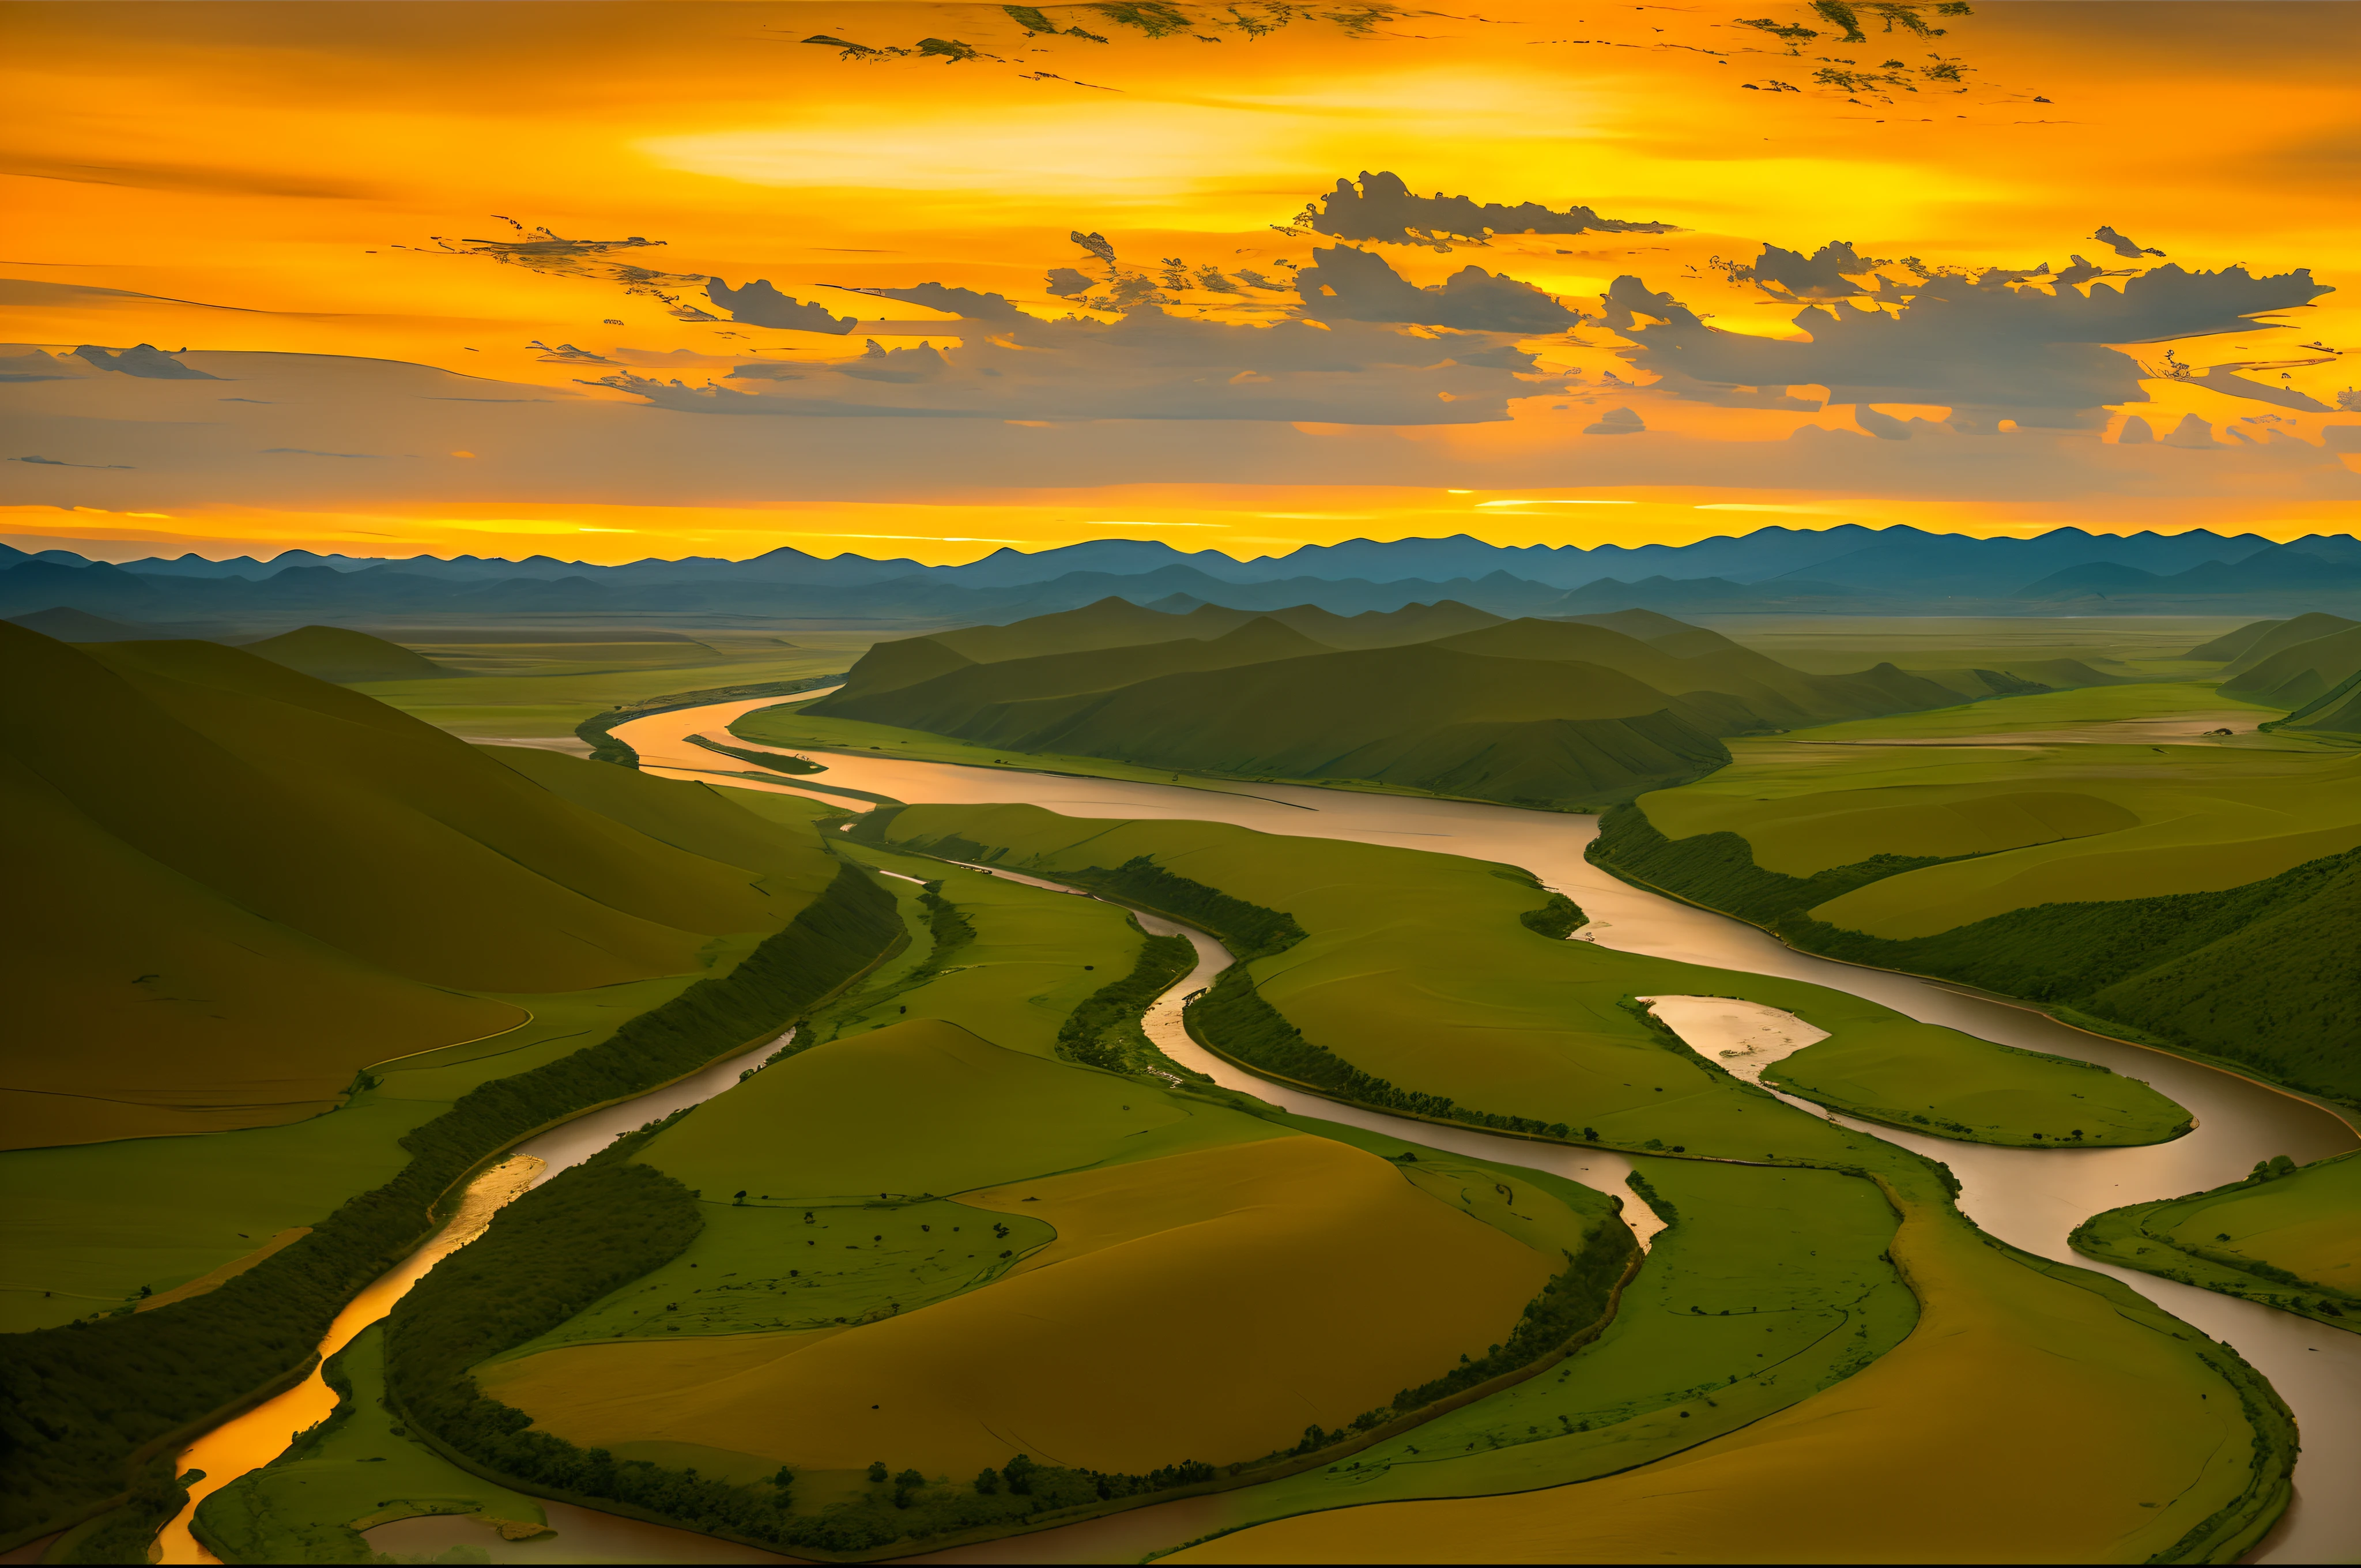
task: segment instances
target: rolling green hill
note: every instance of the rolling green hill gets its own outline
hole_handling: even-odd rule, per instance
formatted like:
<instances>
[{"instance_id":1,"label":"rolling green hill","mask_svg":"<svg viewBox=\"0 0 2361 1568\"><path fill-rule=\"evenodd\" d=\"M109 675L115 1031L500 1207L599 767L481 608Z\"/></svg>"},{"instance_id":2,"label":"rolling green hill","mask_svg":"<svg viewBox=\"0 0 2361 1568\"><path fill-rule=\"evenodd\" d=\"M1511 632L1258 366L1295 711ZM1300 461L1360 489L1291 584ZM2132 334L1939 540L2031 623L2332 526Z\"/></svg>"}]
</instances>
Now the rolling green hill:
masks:
<instances>
[{"instance_id":1,"label":"rolling green hill","mask_svg":"<svg viewBox=\"0 0 2361 1568\"><path fill-rule=\"evenodd\" d=\"M729 831L681 822L669 783L539 752L516 766L371 700L234 649L200 641L75 646L7 626L0 637L16 685L15 721L0 739L0 788L24 833L8 917L12 947L26 963L4 1086L40 1113L13 1119L22 1144L267 1124L318 1113L368 1064L512 1029L529 1014L508 995L569 992L710 970L722 937L774 932L817 895L818 856L706 792L710 817L744 825Z\"/></svg>"},{"instance_id":2,"label":"rolling green hill","mask_svg":"<svg viewBox=\"0 0 2361 1568\"><path fill-rule=\"evenodd\" d=\"M409 680L453 676L458 674L401 645L353 629L311 625L244 645L247 652L315 678L336 683Z\"/></svg>"},{"instance_id":3,"label":"rolling green hill","mask_svg":"<svg viewBox=\"0 0 2361 1568\"><path fill-rule=\"evenodd\" d=\"M2234 674L2297 643L2354 628L2357 623L2345 618L2323 612L2313 612L2289 619L2266 620L2251 622L2213 641L2191 649L2183 657L2193 660L2216 660L2227 663L2226 674Z\"/></svg>"},{"instance_id":4,"label":"rolling green hill","mask_svg":"<svg viewBox=\"0 0 2361 1568\"><path fill-rule=\"evenodd\" d=\"M1255 619L1207 606L1176 616L1111 600L1064 615L876 646L854 667L841 690L798 710L807 722L843 721L939 734L994 749L1244 776L1387 785L1561 809L1619 800L1655 783L1695 777L1727 760L1717 738L1872 714L1956 706L1963 692L1884 663L1854 674L1806 674L1704 629L1638 610L1574 621L1498 619L1447 602L1349 620L1303 606ZM1121 632L1137 640L1128 646L1101 641Z\"/></svg>"},{"instance_id":5,"label":"rolling green hill","mask_svg":"<svg viewBox=\"0 0 2361 1568\"><path fill-rule=\"evenodd\" d=\"M2224 695L2292 709L2301 708L2325 696L2361 672L2361 624L2350 626L2290 644L2246 664L2222 684Z\"/></svg>"},{"instance_id":6,"label":"rolling green hill","mask_svg":"<svg viewBox=\"0 0 2361 1568\"><path fill-rule=\"evenodd\" d=\"M2248 734L2213 745L2202 731L2223 714L2206 687L2148 684L2001 698L1971 709L1862 721L1737 744L1734 764L1695 784L1647 795L1605 820L1592 859L1627 876L1773 928L1793 944L1856 962L1951 978L2049 1004L2147 1041L2236 1061L2303 1089L2361 1102L2361 1060L2351 1048L2349 948L2361 894L2361 759L2348 751ZM2169 746L2125 741L2125 728L2150 723Z\"/></svg>"},{"instance_id":7,"label":"rolling green hill","mask_svg":"<svg viewBox=\"0 0 2361 1568\"><path fill-rule=\"evenodd\" d=\"M1332 778L1413 786L1449 795L1561 807L1622 796L1654 781L1683 780L1719 765L1728 753L1712 734L1724 716L1673 699L1638 681L1596 665L1489 658L1429 644L1312 655L1238 667L1159 675L1110 691L990 704L950 715L948 734L1016 750L1063 752L1259 777ZM881 713L886 705L871 703L848 718Z\"/></svg>"},{"instance_id":8,"label":"rolling green hill","mask_svg":"<svg viewBox=\"0 0 2361 1568\"><path fill-rule=\"evenodd\" d=\"M1700 693L1736 697L1758 721L1741 728L1789 727L1883 712L1953 706L1959 695L1931 680L1906 674L1888 663L1854 675L1810 675L1711 633L1722 645L1680 654L1607 627L1527 619L1440 640L1438 646L1496 657L1587 663L1619 671L1664 692L1701 703Z\"/></svg>"}]
</instances>

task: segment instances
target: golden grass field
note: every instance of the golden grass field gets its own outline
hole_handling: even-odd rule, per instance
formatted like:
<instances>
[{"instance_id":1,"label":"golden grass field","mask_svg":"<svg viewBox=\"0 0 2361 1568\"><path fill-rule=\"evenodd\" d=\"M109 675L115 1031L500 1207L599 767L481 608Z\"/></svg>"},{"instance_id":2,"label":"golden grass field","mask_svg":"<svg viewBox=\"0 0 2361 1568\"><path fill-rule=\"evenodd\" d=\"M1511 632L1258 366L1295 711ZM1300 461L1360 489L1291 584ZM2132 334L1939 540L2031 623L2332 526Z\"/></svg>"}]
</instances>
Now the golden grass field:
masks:
<instances>
[{"instance_id":1,"label":"golden grass field","mask_svg":"<svg viewBox=\"0 0 2361 1568\"><path fill-rule=\"evenodd\" d=\"M1922 1307L1919 1326L1896 1347L1830 1389L1686 1453L1599 1479L1503 1496L1411 1501L1305 1514L1224 1535L1167 1559L1185 1563L1638 1563L2147 1562L2180 1546L2175 1561L2225 1561L2245 1544L2205 1532L2250 1486L2248 1426L2235 1392L2204 1364L2224 1352L2120 1287L2059 1266L2027 1266L1989 1245L1955 1216L1913 1210L1892 1247Z\"/></svg>"},{"instance_id":2,"label":"golden grass field","mask_svg":"<svg viewBox=\"0 0 2361 1568\"><path fill-rule=\"evenodd\" d=\"M1423 1194L1386 1161L1321 1137L1285 1135L1221 1145L960 1194L968 1206L1023 1214L1056 1227L1057 1238L996 1283L906 1314L842 1331L607 1344L554 1351L488 1368L486 1390L583 1446L654 1440L693 1442L820 1471L855 1471L876 1458L955 1479L1026 1452L1041 1463L1137 1473L1191 1458L1230 1464L1289 1446L1312 1423L1334 1428L1499 1340L1553 1270L1548 1257Z\"/></svg>"}]
</instances>

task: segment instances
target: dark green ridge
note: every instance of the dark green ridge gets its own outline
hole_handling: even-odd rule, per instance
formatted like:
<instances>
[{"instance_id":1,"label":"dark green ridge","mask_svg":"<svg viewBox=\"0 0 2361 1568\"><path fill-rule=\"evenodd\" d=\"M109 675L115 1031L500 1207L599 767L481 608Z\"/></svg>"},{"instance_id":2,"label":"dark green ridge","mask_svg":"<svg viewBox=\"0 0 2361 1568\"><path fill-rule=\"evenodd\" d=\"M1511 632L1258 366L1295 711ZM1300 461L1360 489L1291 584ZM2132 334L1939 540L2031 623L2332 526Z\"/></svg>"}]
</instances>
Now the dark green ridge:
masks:
<instances>
[{"instance_id":1,"label":"dark green ridge","mask_svg":"<svg viewBox=\"0 0 2361 1568\"><path fill-rule=\"evenodd\" d=\"M1846 961L1958 981L2052 1007L2065 1018L2143 1042L2219 1058L2298 1089L2350 1104L2361 1102L2361 1053L2354 1050L2351 1018L2355 941L2361 931L2361 849L2321 858L2270 878L2221 892L2034 905L1919 938L1884 939L1815 921L1806 911L1856 886L1936 861L1885 857L1799 880L1757 867L1742 837L1724 832L1669 841L1636 806L1606 816L1589 858L1607 870L1768 928L1795 947Z\"/></svg>"}]
</instances>

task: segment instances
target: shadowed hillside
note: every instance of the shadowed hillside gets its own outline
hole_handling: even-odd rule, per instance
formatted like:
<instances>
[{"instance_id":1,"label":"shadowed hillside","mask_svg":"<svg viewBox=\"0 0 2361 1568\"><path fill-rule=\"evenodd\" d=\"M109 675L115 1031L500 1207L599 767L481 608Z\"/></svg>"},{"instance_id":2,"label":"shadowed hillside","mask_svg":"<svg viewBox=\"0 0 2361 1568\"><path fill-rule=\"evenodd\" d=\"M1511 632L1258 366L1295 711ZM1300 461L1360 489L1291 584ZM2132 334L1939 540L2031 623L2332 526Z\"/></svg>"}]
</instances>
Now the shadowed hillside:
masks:
<instances>
[{"instance_id":1,"label":"shadowed hillside","mask_svg":"<svg viewBox=\"0 0 2361 1568\"><path fill-rule=\"evenodd\" d=\"M2326 695L2361 671L2361 625L2350 625L2280 647L2247 663L2222 685L2222 693L2246 700L2294 708L2303 707ZM2327 621L2336 618L2323 617L2301 619ZM2257 644L2257 648L2273 639L2267 637Z\"/></svg>"},{"instance_id":2,"label":"shadowed hillside","mask_svg":"<svg viewBox=\"0 0 2361 1568\"><path fill-rule=\"evenodd\" d=\"M453 674L450 670L405 647L368 633L346 628L312 625L245 645L247 652L317 679L337 683L430 678Z\"/></svg>"},{"instance_id":3,"label":"shadowed hillside","mask_svg":"<svg viewBox=\"0 0 2361 1568\"><path fill-rule=\"evenodd\" d=\"M5 1089L36 1099L16 1121L21 1144L278 1123L319 1112L365 1064L510 1030L530 1015L504 995L574 991L710 970L720 937L774 931L809 903L832 868L815 846L800 854L756 818L710 799L732 828L695 821L669 783L542 752L518 767L369 699L217 643L157 641L72 647L13 626L0 628L16 701L0 749L0 787L20 832L8 941L22 965Z\"/></svg>"},{"instance_id":4,"label":"shadowed hillside","mask_svg":"<svg viewBox=\"0 0 2361 1568\"><path fill-rule=\"evenodd\" d=\"M1957 704L1960 691L1886 664L1856 674L1806 674L1709 630L1641 609L1570 621L1499 619L1448 602L1347 619L1304 606L1254 619L1210 606L1170 615L1112 599L1082 611L876 646L853 669L840 691L801 710L815 718L860 720L943 735L993 747L1251 776L1356 781L1557 808L1588 806L1700 775L1728 760L1718 737ZM1120 630L1134 636L1130 647L1093 641Z\"/></svg>"}]
</instances>

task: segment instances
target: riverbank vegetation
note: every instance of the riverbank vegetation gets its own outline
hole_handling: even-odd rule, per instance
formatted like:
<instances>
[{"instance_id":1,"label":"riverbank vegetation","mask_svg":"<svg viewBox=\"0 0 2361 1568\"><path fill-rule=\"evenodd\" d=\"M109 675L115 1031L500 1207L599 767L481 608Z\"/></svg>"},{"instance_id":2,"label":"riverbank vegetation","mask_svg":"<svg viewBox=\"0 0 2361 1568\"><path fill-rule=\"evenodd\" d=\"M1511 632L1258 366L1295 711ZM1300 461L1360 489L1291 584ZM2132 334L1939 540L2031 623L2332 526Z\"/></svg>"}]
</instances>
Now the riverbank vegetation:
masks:
<instances>
[{"instance_id":1,"label":"riverbank vegetation","mask_svg":"<svg viewBox=\"0 0 2361 1568\"><path fill-rule=\"evenodd\" d=\"M480 1299L468 1310L513 1318L505 1343L476 1343L468 1364L484 1396L513 1412L476 1425L534 1425L487 1463L525 1485L578 1491L605 1480L552 1447L732 1478L759 1503L765 1475L794 1473L792 1490L766 1516L742 1500L697 1514L639 1475L631 1505L753 1541L866 1555L904 1541L1006 1530L1178 1488L1231 1485L1321 1454L1555 1354L1603 1318L1632 1244L1604 1197L1554 1178L1468 1185L1469 1163L1388 1141L1381 1154L1241 1097L1060 1060L1072 1014L1148 1002L1147 965L1170 977L1180 955L1146 939L1119 907L903 856L862 851L942 873L903 905L936 948L888 983L849 996L804 1045L631 1151L692 1199L704 1222L680 1248L548 1321ZM1045 964L1108 949L1133 961L1077 969L1064 1019L1038 1016ZM1360 1311L1403 1277L1453 1278L1410 1311ZM1012 1425L1065 1464L1005 1452ZM1017 1049L972 1032L985 1023L1016 1027ZM1179 1360L1138 1349L1186 1341L1192 1354Z\"/></svg>"},{"instance_id":2,"label":"riverbank vegetation","mask_svg":"<svg viewBox=\"0 0 2361 1568\"><path fill-rule=\"evenodd\" d=\"M1817 1157L1829 1152L1810 1122L1788 1123L1769 1095L1731 1077L1625 1003L1636 994L1738 994L1797 1014L1832 1036L1784 1063L1798 1093L1818 1090L1896 1124L1985 1143L2114 1145L2156 1142L2186 1129L2186 1113L2144 1085L2101 1069L2013 1050L1911 1019L1856 996L1777 977L1741 975L1582 943L1534 941L1521 917L1555 906L1528 874L1507 867L1415 850L1262 834L1217 823L1076 820L1025 806L915 806L873 814L853 830L863 837L1074 882L1213 930L1243 959L1192 1004L1190 1016L1207 1045L1252 1068L1374 1109L1646 1153L1675 1149L1749 1158Z\"/></svg>"},{"instance_id":3,"label":"riverbank vegetation","mask_svg":"<svg viewBox=\"0 0 2361 1568\"><path fill-rule=\"evenodd\" d=\"M548 756L533 775L346 691L216 645L159 642L27 653L47 674L32 720L10 729L30 800L73 803L79 833L44 841L65 893L45 914L40 941L74 950L45 970L20 1021L39 1039L54 1007L73 1013L77 1051L27 1052L19 1060L140 1078L157 1050L172 1057L163 1083L236 1100L257 1073L329 1082L318 1120L237 1132L16 1151L0 1159L37 1185L73 1166L87 1185L14 1216L18 1225L62 1219L101 1239L47 1235L14 1285L77 1316L0 1338L0 1376L27 1440L0 1486L0 1539L18 1539L117 1497L150 1453L301 1368L339 1305L419 1240L456 1182L499 1148L544 1125L669 1081L786 1025L899 939L887 894L800 827L746 815L707 791ZM208 1274L216 1287L143 1311L133 1299L83 1302L64 1279L132 1278L150 1298ZM99 960L166 988L135 1014L102 994ZM413 992L484 1013L427 1026L397 1002ZM119 750L160 745L176 757L167 773ZM551 978L593 989L568 998L523 994ZM244 932L274 970L241 971ZM129 1228L110 1225L110 1206L142 1217ZM186 906L205 877L210 914ZM223 1015L169 1003L195 994ZM323 1006L352 1026L318 1027Z\"/></svg>"},{"instance_id":4,"label":"riverbank vegetation","mask_svg":"<svg viewBox=\"0 0 2361 1568\"><path fill-rule=\"evenodd\" d=\"M1471 625L1403 612L1388 630L1352 628L1302 609L1261 615L1208 606L1171 615L1115 600L1010 625L898 640L873 647L833 694L791 709L749 716L732 729L753 741L892 750L952 744L1061 772L1106 767L1406 791L1558 810L1588 809L1710 772L1729 760L1722 738L1870 714L1956 705L1962 690L1883 663L1848 674L1817 674L1792 668L1703 629L1662 617L1618 615Z\"/></svg>"},{"instance_id":5,"label":"riverbank vegetation","mask_svg":"<svg viewBox=\"0 0 2361 1568\"><path fill-rule=\"evenodd\" d=\"M1613 872L1770 928L1795 946L1845 960L1960 981L2052 1007L2069 1022L2233 1063L2310 1092L2361 1103L2361 1068L2342 1028L2349 988L2339 946L2361 912L2361 758L2307 741L2246 735L2158 746L2122 744L2106 734L2107 718L2088 719L2085 735L2034 729L2070 718L2057 703L2041 717L2011 713L2026 697L1979 705L1993 735L2028 734L2016 747L1925 745L1915 730L1932 716L1848 726L1742 745L1734 766L1701 784L1649 795L1604 817L1592 859Z\"/></svg>"},{"instance_id":6,"label":"riverbank vegetation","mask_svg":"<svg viewBox=\"0 0 2361 1568\"><path fill-rule=\"evenodd\" d=\"M2163 1554L2235 1555L2284 1507L2292 1431L2267 1385L2213 1344L2108 1279L1997 1247L1957 1214L1947 1174L1930 1161L1795 1111L1681 1047L1629 1000L1638 994L1739 994L1785 1009L1842 1038L1866 1025L1899 1027L1908 1022L1858 999L1778 979L1710 970L1578 943L1536 943L1518 925L1540 893L1522 872L1452 857L1318 839L1279 839L1213 823L1066 819L1027 806L908 806L883 825L886 841L923 850L939 835L998 848L988 862L1060 880L1099 873L1144 854L1167 873L1291 919L1306 935L1246 966L1262 999L1309 1041L1347 1043L1353 1063L1398 1082L1540 1122L1565 1108L1570 1140L1734 1162L1817 1167L1873 1180L1903 1220L1887 1250L1917 1298L1922 1329L1834 1386L1695 1452L1732 1457L1687 1525L1659 1519L1650 1499L1688 1491L1689 1453L1569 1490L1526 1475L1546 1504L1502 1497L1436 1529L1513 1555L1629 1558L1663 1525L1686 1558L1739 1557L1778 1497L1867 1470L1888 1477L1863 1531L1898 1552L1916 1499L1960 1517L1963 1540L2047 1541L2046 1528L2136 1535ZM1457 1507L1431 1501L1398 1510L1411 1533L1387 1545L1367 1534L1398 1511L1350 1508L1261 1527L1183 1554L1234 1561L1445 1552L1417 1511ZM2035 1442L2046 1457L2026 1473L2021 1410L2054 1400L2071 1416ZM1829 1545L1861 1521L1828 1497ZM1914 1473L1940 1451L1949 1472L1930 1484ZM1596 1540L1567 1525L1596 1516L1615 1523ZM1840 1431L1841 1455L1818 1453Z\"/></svg>"},{"instance_id":7,"label":"riverbank vegetation","mask_svg":"<svg viewBox=\"0 0 2361 1568\"><path fill-rule=\"evenodd\" d=\"M2072 1234L2076 1249L2105 1261L2272 1306L2347 1332L2361 1332L2361 1157L2349 1154L2300 1167L2283 1156L2259 1165L2244 1179L2208 1191L2122 1207L2095 1215Z\"/></svg>"}]
</instances>

